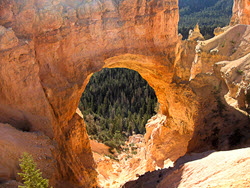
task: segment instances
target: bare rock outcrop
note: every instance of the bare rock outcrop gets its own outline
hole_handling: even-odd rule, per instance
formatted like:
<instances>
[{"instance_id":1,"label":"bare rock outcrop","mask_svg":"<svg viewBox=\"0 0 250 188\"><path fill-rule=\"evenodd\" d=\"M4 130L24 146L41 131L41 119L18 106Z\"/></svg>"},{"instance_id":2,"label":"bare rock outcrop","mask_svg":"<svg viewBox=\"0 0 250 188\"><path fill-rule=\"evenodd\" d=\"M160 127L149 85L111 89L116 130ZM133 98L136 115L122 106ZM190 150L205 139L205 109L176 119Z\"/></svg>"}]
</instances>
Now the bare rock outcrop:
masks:
<instances>
[{"instance_id":1,"label":"bare rock outcrop","mask_svg":"<svg viewBox=\"0 0 250 188\"><path fill-rule=\"evenodd\" d=\"M249 72L250 66L250 53L245 56L239 59L232 61L225 61L219 62L215 64L215 68L218 72L225 81L229 90L229 91L225 96L228 103L229 104L236 108L238 108L247 111L249 114L250 102L248 98L247 98L249 94L250 90L250 70Z\"/></svg>"},{"instance_id":2,"label":"bare rock outcrop","mask_svg":"<svg viewBox=\"0 0 250 188\"><path fill-rule=\"evenodd\" d=\"M229 26L224 26L226 27L221 27L223 28L219 27L215 28L214 30L214 34L215 36L219 35L223 33L228 29L231 27Z\"/></svg>"},{"instance_id":3,"label":"bare rock outcrop","mask_svg":"<svg viewBox=\"0 0 250 188\"><path fill-rule=\"evenodd\" d=\"M199 26L198 23L197 24L194 29L195 30L190 30L189 33L188 40L191 41L195 41L199 40L200 41L204 41L205 40L203 36L200 32Z\"/></svg>"},{"instance_id":4,"label":"bare rock outcrop","mask_svg":"<svg viewBox=\"0 0 250 188\"><path fill-rule=\"evenodd\" d=\"M244 24L249 25L250 23L250 2L247 0L234 0L233 11L233 16L232 16L230 25L240 24Z\"/></svg>"},{"instance_id":5,"label":"bare rock outcrop","mask_svg":"<svg viewBox=\"0 0 250 188\"><path fill-rule=\"evenodd\" d=\"M97 182L96 177L97 179L96 165L94 161L89 139L85 125L82 118L77 114L75 113L72 119L69 121L67 126L63 127L62 131L65 136L61 141L60 139L59 145L62 146L58 151L60 155L57 159L62 164L66 163L68 165L60 166L61 168L57 175L57 179L62 180L56 182L56 186L64 188L71 187L97 187Z\"/></svg>"},{"instance_id":6,"label":"bare rock outcrop","mask_svg":"<svg viewBox=\"0 0 250 188\"><path fill-rule=\"evenodd\" d=\"M105 187L114 188L121 187L125 183L130 180L134 180L147 171L146 168L147 158L146 154L145 141L143 135L131 135L126 143L125 141L125 145L121 146L123 150L119 153L111 154L105 145L96 142L91 139L91 145L95 158L96 164L97 162L98 178L100 187Z\"/></svg>"},{"instance_id":7,"label":"bare rock outcrop","mask_svg":"<svg viewBox=\"0 0 250 188\"><path fill-rule=\"evenodd\" d=\"M250 176L249 170L250 170L249 160L250 149L248 148L236 150L216 152L208 154L209 152L205 153L203 157L199 154L196 155L194 154L188 157L191 162L185 163L175 170L173 170L171 174L167 173L163 179L157 187L159 188L169 187L240 187L244 188L249 186L248 180ZM201 160L194 160L200 156ZM179 178L181 175L181 181Z\"/></svg>"},{"instance_id":8,"label":"bare rock outcrop","mask_svg":"<svg viewBox=\"0 0 250 188\"><path fill-rule=\"evenodd\" d=\"M175 91L177 95L173 95L165 91L168 95L167 100L169 104L167 118L161 126L161 120L148 122L147 129L146 139L150 138L148 142L149 144L148 150L150 158L148 161L149 170L153 170L155 165L163 168L165 160L169 158L174 161L186 152L202 152L211 149L221 149L225 150L243 146L248 144L249 131L247 127L249 123L246 107L249 105L245 101L248 95L247 89L249 86L249 82L247 78L248 72L248 56L250 52L249 45L249 26L245 25L236 25L224 33L206 41L200 41L196 47L195 43L184 41L181 48L183 49L181 59L184 57L185 61L178 60L177 67L190 67L189 72L190 77L188 82L186 75L188 71L182 68L185 72L181 74L177 71L173 78L168 90L172 92ZM225 98L230 91L230 87L239 88L239 100L240 105L244 104L245 113L232 108ZM223 79L223 72L226 72L226 67L221 66L217 68L215 64L224 60L234 60L230 66L242 68L236 77L228 78ZM194 56L193 62L185 56L184 52L188 53L193 48L196 48ZM235 86L227 86L232 78ZM239 62L234 66L234 62Z\"/></svg>"},{"instance_id":9,"label":"bare rock outcrop","mask_svg":"<svg viewBox=\"0 0 250 188\"><path fill-rule=\"evenodd\" d=\"M5 50L11 48L12 48L18 45L18 39L15 35L14 31L11 28L9 29L4 28L6 27L0 26L0 50Z\"/></svg>"},{"instance_id":10,"label":"bare rock outcrop","mask_svg":"<svg viewBox=\"0 0 250 188\"><path fill-rule=\"evenodd\" d=\"M208 40L199 42L195 48L196 53L192 64L190 80L194 78L197 74L202 73L213 73L213 65L217 62L224 60L235 60L240 58L246 55L250 52L250 25L237 25L232 27L222 34Z\"/></svg>"},{"instance_id":11,"label":"bare rock outcrop","mask_svg":"<svg viewBox=\"0 0 250 188\"><path fill-rule=\"evenodd\" d=\"M132 181L125 184L124 187L129 188L146 187L150 188L181 187L212 187L216 188L231 187L240 187L244 188L249 187L250 169L249 160L250 150L248 147L243 149L217 152L213 151L206 151L208 152L186 155L177 161L174 168L165 169L147 173L139 178L138 180Z\"/></svg>"}]
</instances>

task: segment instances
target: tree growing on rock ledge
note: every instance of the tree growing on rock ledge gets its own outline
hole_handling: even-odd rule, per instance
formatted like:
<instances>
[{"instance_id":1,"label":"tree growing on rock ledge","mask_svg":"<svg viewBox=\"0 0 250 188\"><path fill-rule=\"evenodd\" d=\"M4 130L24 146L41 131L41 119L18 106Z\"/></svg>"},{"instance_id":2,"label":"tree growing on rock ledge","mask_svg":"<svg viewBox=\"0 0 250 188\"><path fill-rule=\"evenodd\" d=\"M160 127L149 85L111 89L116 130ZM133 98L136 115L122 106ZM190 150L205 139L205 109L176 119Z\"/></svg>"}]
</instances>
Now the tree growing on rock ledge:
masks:
<instances>
[{"instance_id":1,"label":"tree growing on rock ledge","mask_svg":"<svg viewBox=\"0 0 250 188\"><path fill-rule=\"evenodd\" d=\"M22 162L20 164L21 169L23 173L18 173L19 176L21 176L24 182L24 186L17 186L20 188L47 188L49 187L49 183L48 179L44 179L42 176L42 172L40 172L40 169L36 169L37 164L34 161L32 157L32 156L25 152L24 154L23 152L22 158L18 161Z\"/></svg>"}]
</instances>

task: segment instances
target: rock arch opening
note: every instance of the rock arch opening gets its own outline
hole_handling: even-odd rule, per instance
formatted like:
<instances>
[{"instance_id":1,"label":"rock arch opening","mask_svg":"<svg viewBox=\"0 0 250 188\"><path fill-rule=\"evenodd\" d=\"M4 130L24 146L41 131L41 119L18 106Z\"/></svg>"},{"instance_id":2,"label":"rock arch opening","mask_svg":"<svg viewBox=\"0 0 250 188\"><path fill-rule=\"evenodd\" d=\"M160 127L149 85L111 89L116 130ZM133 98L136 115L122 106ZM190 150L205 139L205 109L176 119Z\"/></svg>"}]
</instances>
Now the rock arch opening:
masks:
<instances>
[{"instance_id":1,"label":"rock arch opening","mask_svg":"<svg viewBox=\"0 0 250 188\"><path fill-rule=\"evenodd\" d=\"M139 73L130 69L118 68L113 68L111 69L105 68L100 71L93 74L90 79L81 97L78 108L84 120L90 139L90 143L94 158L97 165L98 177L99 182L102 187L110 187L107 185L111 185L114 187L118 187L128 181L136 178L136 174L140 175L146 172L146 145L144 137L146 130L145 126L150 118L155 115L158 111L159 106L157 100L154 90L148 85L147 81L142 78Z\"/></svg>"},{"instance_id":2,"label":"rock arch opening","mask_svg":"<svg viewBox=\"0 0 250 188\"><path fill-rule=\"evenodd\" d=\"M154 91L142 77L135 71L129 69L117 68L108 69L106 68L98 72L93 74L81 97L78 107L83 114L89 135L93 135L93 139L97 139L102 142L106 142L113 139L114 133L118 131L121 139L132 135L132 133L137 134L145 134L146 130L145 127L146 121L158 112L157 106L157 98Z\"/></svg>"},{"instance_id":3,"label":"rock arch opening","mask_svg":"<svg viewBox=\"0 0 250 188\"><path fill-rule=\"evenodd\" d=\"M185 154L188 144L188 142L192 136L189 132L192 132L194 122L192 113L196 112L192 110L196 108L197 102L195 101L193 92L188 88L182 87L173 79L174 75L174 72L171 67L163 65L163 59L155 57L136 54L126 54L122 55L119 55L108 58L103 62L102 68L127 68L138 72L149 84L154 90L160 104L158 116L152 119L150 125L147 129L147 134L145 137L147 143L144 148L143 161L144 165L143 172L156 169L157 167L163 168L166 164L168 159L175 160L180 156ZM79 91L74 91L77 96L74 101L79 101L81 97L81 91L83 92L93 73L99 71L101 68L91 71L84 81L82 87L79 88ZM161 138L159 139L155 138L151 136L153 135ZM75 114L70 121L71 122L75 118ZM177 142L173 142L174 138L178 140ZM171 143L171 147L168 147L168 143ZM67 129L70 130L72 125ZM177 150L173 150L174 146ZM86 154L82 153L83 157ZM193 105L189 104L193 103Z\"/></svg>"}]
</instances>

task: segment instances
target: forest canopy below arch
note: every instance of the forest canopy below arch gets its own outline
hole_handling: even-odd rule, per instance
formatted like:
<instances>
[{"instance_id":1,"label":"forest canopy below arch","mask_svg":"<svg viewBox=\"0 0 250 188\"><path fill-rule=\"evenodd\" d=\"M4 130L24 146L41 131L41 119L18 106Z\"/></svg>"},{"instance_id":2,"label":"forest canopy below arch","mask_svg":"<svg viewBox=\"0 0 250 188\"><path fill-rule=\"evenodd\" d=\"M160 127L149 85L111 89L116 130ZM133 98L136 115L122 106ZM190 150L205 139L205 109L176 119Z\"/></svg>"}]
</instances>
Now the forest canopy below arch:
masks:
<instances>
[{"instance_id":1,"label":"forest canopy below arch","mask_svg":"<svg viewBox=\"0 0 250 188\"><path fill-rule=\"evenodd\" d=\"M138 72L129 69L119 68L107 69L107 68L93 74L79 102L79 107L84 117L88 133L92 139L95 139L113 148L119 148L129 136L134 133L139 134L143 134L146 132L145 125L148 119L156 113L158 104L155 92L149 85L146 80L143 79Z\"/></svg>"}]
</instances>

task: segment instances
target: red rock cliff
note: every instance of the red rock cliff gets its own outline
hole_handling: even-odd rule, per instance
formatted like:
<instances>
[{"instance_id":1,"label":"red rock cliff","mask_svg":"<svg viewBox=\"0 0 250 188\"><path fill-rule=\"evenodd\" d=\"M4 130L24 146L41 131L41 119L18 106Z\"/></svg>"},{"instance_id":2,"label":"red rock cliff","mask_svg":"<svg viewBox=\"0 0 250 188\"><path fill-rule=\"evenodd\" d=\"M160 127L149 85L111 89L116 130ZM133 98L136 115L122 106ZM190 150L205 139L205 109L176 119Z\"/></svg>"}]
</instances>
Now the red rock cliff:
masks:
<instances>
[{"instance_id":1,"label":"red rock cliff","mask_svg":"<svg viewBox=\"0 0 250 188\"><path fill-rule=\"evenodd\" d=\"M249 25L250 23L250 1L248 0L234 0L233 13L233 14L230 25L241 24L245 24Z\"/></svg>"}]
</instances>

